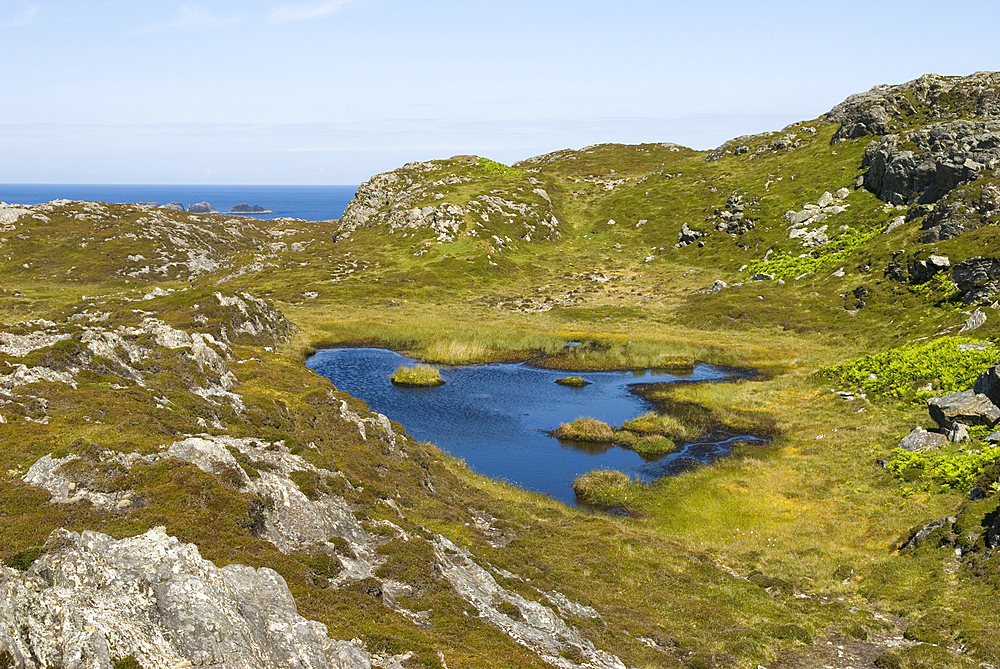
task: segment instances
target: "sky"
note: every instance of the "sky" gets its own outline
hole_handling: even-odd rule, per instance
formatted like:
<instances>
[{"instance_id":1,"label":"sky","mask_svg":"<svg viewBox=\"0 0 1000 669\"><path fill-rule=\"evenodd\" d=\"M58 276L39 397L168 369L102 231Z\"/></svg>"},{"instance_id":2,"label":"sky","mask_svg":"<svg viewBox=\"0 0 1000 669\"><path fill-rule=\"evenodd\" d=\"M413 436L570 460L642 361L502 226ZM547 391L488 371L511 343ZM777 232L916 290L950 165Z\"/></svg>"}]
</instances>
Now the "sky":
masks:
<instances>
[{"instance_id":1,"label":"sky","mask_svg":"<svg viewBox=\"0 0 1000 669\"><path fill-rule=\"evenodd\" d=\"M726 0L672 1L453 0L185 1L157 0L0 0L0 183L355 184L411 161L475 153L506 163L557 150L607 142L673 142L699 149L712 148L735 136L777 130L790 123L819 116L848 96L883 83L902 83L929 72L953 76L1000 69L1000 15L993 0L888 0L863 6L831 2Z\"/></svg>"}]
</instances>

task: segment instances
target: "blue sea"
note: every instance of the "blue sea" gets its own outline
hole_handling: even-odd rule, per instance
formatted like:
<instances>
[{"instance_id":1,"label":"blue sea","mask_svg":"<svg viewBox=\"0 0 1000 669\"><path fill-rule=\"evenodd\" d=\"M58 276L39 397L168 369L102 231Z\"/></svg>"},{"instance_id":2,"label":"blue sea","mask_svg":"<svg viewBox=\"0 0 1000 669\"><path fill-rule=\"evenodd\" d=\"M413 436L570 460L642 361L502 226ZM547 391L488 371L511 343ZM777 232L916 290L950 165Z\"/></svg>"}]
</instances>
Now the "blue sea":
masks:
<instances>
[{"instance_id":1,"label":"blue sea","mask_svg":"<svg viewBox=\"0 0 1000 669\"><path fill-rule=\"evenodd\" d=\"M217 185L120 185L90 184L0 184L0 202L28 205L38 204L58 199L93 201L111 203L155 202L161 205L178 201L186 207L196 203L207 202L224 215L237 204L258 205L274 213L252 216L259 219L271 219L285 217L319 221L340 218L358 186L348 185L318 186Z\"/></svg>"}]
</instances>

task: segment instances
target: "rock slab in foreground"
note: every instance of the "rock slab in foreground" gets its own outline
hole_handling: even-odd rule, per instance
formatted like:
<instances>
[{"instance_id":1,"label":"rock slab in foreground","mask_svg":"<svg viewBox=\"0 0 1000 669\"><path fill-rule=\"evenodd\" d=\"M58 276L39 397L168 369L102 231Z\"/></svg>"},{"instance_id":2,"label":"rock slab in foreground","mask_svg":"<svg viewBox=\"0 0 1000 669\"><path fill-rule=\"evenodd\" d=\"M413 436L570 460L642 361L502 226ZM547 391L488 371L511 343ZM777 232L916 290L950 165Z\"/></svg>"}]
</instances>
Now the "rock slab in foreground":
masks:
<instances>
[{"instance_id":1,"label":"rock slab in foreground","mask_svg":"<svg viewBox=\"0 0 1000 669\"><path fill-rule=\"evenodd\" d=\"M46 543L47 552L22 573L0 565L0 658L7 652L16 667L104 668L113 666L113 660L132 656L146 669L209 665L223 669L282 666L303 669L371 669L368 653L348 642L328 639L325 625L300 617L289 589L279 573L265 567L259 569L233 564L220 568L202 558L193 544L184 544L157 528L141 535L116 541L111 536L89 531L79 534L57 529Z\"/></svg>"}]
</instances>

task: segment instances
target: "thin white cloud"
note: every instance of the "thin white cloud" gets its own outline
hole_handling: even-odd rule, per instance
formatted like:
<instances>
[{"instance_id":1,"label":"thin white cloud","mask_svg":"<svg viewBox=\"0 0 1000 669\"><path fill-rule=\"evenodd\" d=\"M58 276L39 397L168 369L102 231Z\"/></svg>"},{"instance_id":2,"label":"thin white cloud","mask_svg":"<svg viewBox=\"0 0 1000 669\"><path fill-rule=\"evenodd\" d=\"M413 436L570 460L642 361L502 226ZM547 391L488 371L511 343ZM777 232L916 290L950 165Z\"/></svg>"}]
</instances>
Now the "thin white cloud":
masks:
<instances>
[{"instance_id":1,"label":"thin white cloud","mask_svg":"<svg viewBox=\"0 0 1000 669\"><path fill-rule=\"evenodd\" d=\"M39 6L30 6L21 14L11 19L0 21L0 26L9 27L22 27L27 25L33 21L39 11Z\"/></svg>"},{"instance_id":2,"label":"thin white cloud","mask_svg":"<svg viewBox=\"0 0 1000 669\"><path fill-rule=\"evenodd\" d=\"M281 5L273 9L268 16L268 23L277 24L312 20L339 13L360 5L367 4L365 0L331 0L324 2L300 3Z\"/></svg>"},{"instance_id":3,"label":"thin white cloud","mask_svg":"<svg viewBox=\"0 0 1000 669\"><path fill-rule=\"evenodd\" d=\"M163 30L180 29L201 29L232 25L247 20L245 15L226 16L215 14L198 3L183 4L173 19L148 26L133 32L138 33L154 32Z\"/></svg>"}]
</instances>

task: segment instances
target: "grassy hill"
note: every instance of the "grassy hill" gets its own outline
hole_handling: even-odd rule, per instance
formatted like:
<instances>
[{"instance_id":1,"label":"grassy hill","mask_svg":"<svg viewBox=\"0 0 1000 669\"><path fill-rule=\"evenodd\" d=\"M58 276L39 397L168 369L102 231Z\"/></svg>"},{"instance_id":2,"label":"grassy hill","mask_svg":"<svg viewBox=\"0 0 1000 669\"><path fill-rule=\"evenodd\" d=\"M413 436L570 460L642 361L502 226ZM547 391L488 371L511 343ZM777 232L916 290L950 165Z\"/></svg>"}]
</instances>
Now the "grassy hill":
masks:
<instances>
[{"instance_id":1,"label":"grassy hill","mask_svg":"<svg viewBox=\"0 0 1000 669\"><path fill-rule=\"evenodd\" d=\"M340 221L256 220L77 201L0 208L0 550L11 575L53 549L46 539L57 527L127 537L160 526L216 563L272 567L286 580L302 616L326 624L331 639L356 639L377 666L429 667L536 666L720 667L973 667L1000 661L995 593L1000 573L986 537L998 507L995 457L975 429L972 440L906 461L894 448L915 425L933 428L924 399L970 386L977 373L997 362L1000 317L975 291L990 293L989 276L964 281L970 259L1000 257L995 142L1000 83L994 73L965 78L927 77L853 97L824 116L701 152L670 144L604 145L561 151L507 166L474 155L407 165L364 184ZM587 512L479 476L308 370L302 362L318 346L362 344L391 347L424 361L455 363L537 358L540 365L575 370L690 365L697 361L757 368L759 376L733 383L679 385L648 391L661 412L690 431L721 425L767 433L769 443L742 446L729 459L648 485L607 476L601 498L629 510L627 518ZM221 453L211 467L184 448L207 444ZM913 531L945 517L954 519L908 546ZM141 667L156 663L135 649L123 649ZM986 324L959 333L978 308ZM303 520L337 508L338 522ZM59 459L44 477L34 465ZM964 352L959 344L990 343Z\"/></svg>"}]
</instances>

